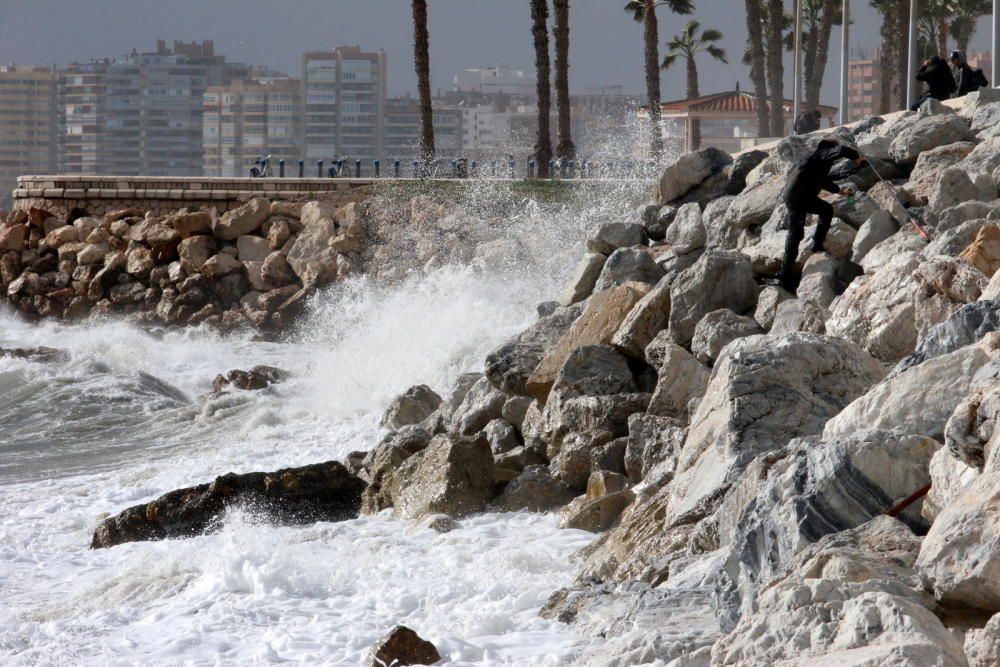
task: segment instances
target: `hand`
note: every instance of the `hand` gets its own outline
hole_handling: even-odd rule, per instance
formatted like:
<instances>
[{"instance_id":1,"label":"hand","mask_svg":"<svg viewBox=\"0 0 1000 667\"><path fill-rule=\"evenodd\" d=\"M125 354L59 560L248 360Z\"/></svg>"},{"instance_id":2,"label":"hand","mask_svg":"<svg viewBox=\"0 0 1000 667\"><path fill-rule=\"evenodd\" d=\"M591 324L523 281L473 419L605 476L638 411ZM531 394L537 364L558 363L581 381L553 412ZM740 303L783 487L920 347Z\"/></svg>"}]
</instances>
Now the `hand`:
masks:
<instances>
[{"instance_id":1,"label":"hand","mask_svg":"<svg viewBox=\"0 0 1000 667\"><path fill-rule=\"evenodd\" d=\"M853 192L845 188L841 188L839 192L841 196L849 197L853 196Z\"/></svg>"}]
</instances>

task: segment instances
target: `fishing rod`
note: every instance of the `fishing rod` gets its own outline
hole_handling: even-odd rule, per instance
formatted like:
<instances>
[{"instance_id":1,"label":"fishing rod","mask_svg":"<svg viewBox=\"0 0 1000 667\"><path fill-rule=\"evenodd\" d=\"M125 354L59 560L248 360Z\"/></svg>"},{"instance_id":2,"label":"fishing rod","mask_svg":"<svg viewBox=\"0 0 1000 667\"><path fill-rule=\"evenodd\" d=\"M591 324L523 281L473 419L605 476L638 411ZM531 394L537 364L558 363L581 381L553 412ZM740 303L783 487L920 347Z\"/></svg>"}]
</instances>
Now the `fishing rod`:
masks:
<instances>
[{"instance_id":1,"label":"fishing rod","mask_svg":"<svg viewBox=\"0 0 1000 667\"><path fill-rule=\"evenodd\" d=\"M924 241L929 243L931 239L930 235L917 218L902 202L898 196L894 185L883 178L869 157L858 151L866 161L868 166L882 183L886 185L895 201L905 212L914 228Z\"/></svg>"}]
</instances>

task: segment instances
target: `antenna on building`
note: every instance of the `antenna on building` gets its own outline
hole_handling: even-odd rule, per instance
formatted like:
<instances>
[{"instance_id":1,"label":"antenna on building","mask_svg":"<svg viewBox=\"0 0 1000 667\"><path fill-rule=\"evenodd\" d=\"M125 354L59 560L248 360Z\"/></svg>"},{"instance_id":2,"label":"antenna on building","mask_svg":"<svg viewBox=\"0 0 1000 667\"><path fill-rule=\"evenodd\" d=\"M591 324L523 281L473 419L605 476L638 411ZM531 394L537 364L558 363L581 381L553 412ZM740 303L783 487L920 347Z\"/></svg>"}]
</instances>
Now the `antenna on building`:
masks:
<instances>
[{"instance_id":1,"label":"antenna on building","mask_svg":"<svg viewBox=\"0 0 1000 667\"><path fill-rule=\"evenodd\" d=\"M736 83L736 91L737 93L741 92L740 83L738 80Z\"/></svg>"}]
</instances>

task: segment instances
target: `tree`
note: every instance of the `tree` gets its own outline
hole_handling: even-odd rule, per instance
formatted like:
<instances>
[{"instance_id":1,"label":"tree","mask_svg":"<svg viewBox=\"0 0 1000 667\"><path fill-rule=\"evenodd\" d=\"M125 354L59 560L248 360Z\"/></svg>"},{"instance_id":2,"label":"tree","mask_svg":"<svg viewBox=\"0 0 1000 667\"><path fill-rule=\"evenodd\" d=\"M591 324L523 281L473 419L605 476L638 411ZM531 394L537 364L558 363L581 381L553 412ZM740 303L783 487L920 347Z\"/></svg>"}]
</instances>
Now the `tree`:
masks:
<instances>
[{"instance_id":1,"label":"tree","mask_svg":"<svg viewBox=\"0 0 1000 667\"><path fill-rule=\"evenodd\" d=\"M658 25L655 10L658 6L665 5L675 14L691 14L694 8L692 0L629 0L624 8L633 16L634 20L644 25L644 59L647 99L649 107L651 136L650 151L653 158L658 159L663 151L660 97L660 70Z\"/></svg>"},{"instance_id":2,"label":"tree","mask_svg":"<svg viewBox=\"0 0 1000 667\"><path fill-rule=\"evenodd\" d=\"M746 10L748 41L748 46L743 61L750 66L750 72L756 100L758 127L758 137L766 137L770 132L766 80L766 58L764 42L763 11L761 0L745 0Z\"/></svg>"},{"instance_id":3,"label":"tree","mask_svg":"<svg viewBox=\"0 0 1000 667\"><path fill-rule=\"evenodd\" d=\"M805 92L805 108L807 112L815 111L819 105L819 99L828 59L829 47L833 25L842 25L843 0L804 0L804 21L808 29L804 42L804 58L803 69Z\"/></svg>"},{"instance_id":4,"label":"tree","mask_svg":"<svg viewBox=\"0 0 1000 667\"><path fill-rule=\"evenodd\" d=\"M975 33L979 17L990 14L992 10L992 0L952 0L951 4L954 15L949 25L950 31L956 43L958 49L967 52L972 38Z\"/></svg>"},{"instance_id":5,"label":"tree","mask_svg":"<svg viewBox=\"0 0 1000 667\"><path fill-rule=\"evenodd\" d=\"M687 98L692 99L700 96L696 57L701 53L706 53L715 59L728 64L725 50L716 45L724 37L720 31L713 29L706 29L699 34L700 23L692 20L687 23L681 33L673 37L667 44L667 54L662 63L662 69L669 69L680 57L686 61L687 77ZM690 148L696 151L700 146L701 139L700 130L700 120L691 120Z\"/></svg>"},{"instance_id":6,"label":"tree","mask_svg":"<svg viewBox=\"0 0 1000 667\"><path fill-rule=\"evenodd\" d=\"M882 40L880 58L880 67L882 74L880 82L880 104L879 113L886 114L894 107L904 109L908 107L909 103L906 98L908 58L908 46L906 37L908 30L910 0L870 0L872 6L884 17L880 33Z\"/></svg>"},{"instance_id":7,"label":"tree","mask_svg":"<svg viewBox=\"0 0 1000 667\"><path fill-rule=\"evenodd\" d=\"M766 71L768 83L770 90L770 124L771 136L776 137L784 136L785 132L784 109L784 74L783 51L784 9L783 0L768 0L767 9L765 18L767 55Z\"/></svg>"},{"instance_id":8,"label":"tree","mask_svg":"<svg viewBox=\"0 0 1000 667\"><path fill-rule=\"evenodd\" d=\"M538 176L544 178L549 176L549 162L553 156L550 132L550 112L551 108L550 91L550 72L548 26L548 0L531 0L532 30L535 53L538 103L537 108L538 127L534 153L538 166Z\"/></svg>"},{"instance_id":9,"label":"tree","mask_svg":"<svg viewBox=\"0 0 1000 667\"><path fill-rule=\"evenodd\" d=\"M419 158L426 173L435 157L435 148L433 124L433 110L431 97L429 57L429 37L427 23L427 5L426 0L412 0L412 7L414 31L414 54L415 66L418 83L420 126L420 154Z\"/></svg>"},{"instance_id":10,"label":"tree","mask_svg":"<svg viewBox=\"0 0 1000 667\"><path fill-rule=\"evenodd\" d=\"M571 109L568 74L569 66L569 16L570 0L553 0L554 15L555 63L555 83L558 114L557 118L558 130L558 141L555 152L557 157L570 160L574 160L576 156L576 149L572 139L571 118Z\"/></svg>"}]
</instances>

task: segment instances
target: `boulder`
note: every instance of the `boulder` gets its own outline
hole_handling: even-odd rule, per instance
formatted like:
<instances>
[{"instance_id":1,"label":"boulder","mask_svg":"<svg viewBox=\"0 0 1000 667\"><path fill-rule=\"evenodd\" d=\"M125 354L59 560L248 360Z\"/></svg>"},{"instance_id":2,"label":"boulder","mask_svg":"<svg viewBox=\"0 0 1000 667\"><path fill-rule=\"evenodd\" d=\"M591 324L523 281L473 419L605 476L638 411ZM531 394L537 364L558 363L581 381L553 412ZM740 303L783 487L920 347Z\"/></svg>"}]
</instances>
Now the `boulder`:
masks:
<instances>
[{"instance_id":1,"label":"boulder","mask_svg":"<svg viewBox=\"0 0 1000 667\"><path fill-rule=\"evenodd\" d=\"M206 211L181 211L169 217L166 223L171 224L181 239L196 235L211 234L213 221L212 214Z\"/></svg>"},{"instance_id":2,"label":"boulder","mask_svg":"<svg viewBox=\"0 0 1000 667\"><path fill-rule=\"evenodd\" d=\"M671 286L665 277L636 303L624 320L610 341L612 346L635 358L643 358L644 351L660 331L666 329L669 323Z\"/></svg>"},{"instance_id":3,"label":"boulder","mask_svg":"<svg viewBox=\"0 0 1000 667\"><path fill-rule=\"evenodd\" d=\"M769 220L778 204L784 184L784 177L772 176L750 186L731 201L722 220L715 224L706 224L708 237L708 247L719 247L727 249L734 249L748 244L744 236L754 236L757 229Z\"/></svg>"},{"instance_id":4,"label":"boulder","mask_svg":"<svg viewBox=\"0 0 1000 667\"><path fill-rule=\"evenodd\" d=\"M605 429L571 431L567 433L562 433L555 448L550 446L548 454L552 460L552 468L558 479L575 492L583 490L592 471L592 463L595 451L611 442L618 434Z\"/></svg>"},{"instance_id":5,"label":"boulder","mask_svg":"<svg viewBox=\"0 0 1000 667\"><path fill-rule=\"evenodd\" d=\"M259 229L270 214L271 203L265 198L253 198L245 204L236 209L227 212L214 222L213 233L216 238L225 241L233 241L244 235L251 234Z\"/></svg>"},{"instance_id":6,"label":"boulder","mask_svg":"<svg viewBox=\"0 0 1000 667\"><path fill-rule=\"evenodd\" d=\"M988 284L988 279L982 272L958 258L946 256L931 256L922 262L912 275L917 284L924 287L925 295L939 294L953 304L967 304L977 301ZM922 331L928 330L927 322L923 321L917 325ZM950 309L945 316L934 322L935 325L944 320L950 313Z\"/></svg>"},{"instance_id":7,"label":"boulder","mask_svg":"<svg viewBox=\"0 0 1000 667\"><path fill-rule=\"evenodd\" d=\"M441 404L442 398L429 387L425 385L416 385L408 389L403 393L394 397L380 419L380 425L391 430L397 430L404 426L419 424L432 414Z\"/></svg>"},{"instance_id":8,"label":"boulder","mask_svg":"<svg viewBox=\"0 0 1000 667\"><path fill-rule=\"evenodd\" d=\"M992 333L979 342L925 361L885 380L857 399L827 423L824 430L824 439L831 439L870 429L894 430L926 436L942 442L945 425L960 400L983 382L977 379L977 372L1000 355L1000 334Z\"/></svg>"},{"instance_id":9,"label":"boulder","mask_svg":"<svg viewBox=\"0 0 1000 667\"><path fill-rule=\"evenodd\" d=\"M401 667L416 665L431 665L439 662L442 658L435 646L430 642L423 639L412 630L404 626L396 626L387 635L372 646L364 667L384 667L388 666Z\"/></svg>"},{"instance_id":10,"label":"boulder","mask_svg":"<svg viewBox=\"0 0 1000 667\"><path fill-rule=\"evenodd\" d=\"M761 290L758 300L754 315L754 319L763 330L770 330L773 324L779 305L785 301L796 298L791 294L782 288L775 286L768 286Z\"/></svg>"},{"instance_id":11,"label":"boulder","mask_svg":"<svg viewBox=\"0 0 1000 667\"><path fill-rule=\"evenodd\" d=\"M269 245L267 239L258 236L246 235L238 237L236 245L238 254L237 257L241 262L252 261L263 261L270 251Z\"/></svg>"},{"instance_id":12,"label":"boulder","mask_svg":"<svg viewBox=\"0 0 1000 667\"><path fill-rule=\"evenodd\" d=\"M184 239L178 244L179 266L188 274L193 274L199 272L202 265L215 253L216 245L215 241L212 237L204 235L196 235Z\"/></svg>"},{"instance_id":13,"label":"boulder","mask_svg":"<svg viewBox=\"0 0 1000 667\"><path fill-rule=\"evenodd\" d=\"M310 224L304 224L304 228L295 239L287 255L287 260L292 269L305 286L320 286L335 279L338 274L338 252L329 245L337 234L336 224L333 219L325 217L314 219L309 214ZM304 213L307 207L303 207Z\"/></svg>"},{"instance_id":14,"label":"boulder","mask_svg":"<svg viewBox=\"0 0 1000 667\"><path fill-rule=\"evenodd\" d=\"M754 319L738 315L727 309L720 309L706 314L696 326L691 345L691 349L697 360L705 364L712 364L718 358L724 347L734 340L752 335L763 333L763 331Z\"/></svg>"},{"instance_id":15,"label":"boulder","mask_svg":"<svg viewBox=\"0 0 1000 667\"><path fill-rule=\"evenodd\" d=\"M558 302L563 306L569 306L585 299L591 295L604 266L607 256L598 253L588 252L580 261L566 282Z\"/></svg>"},{"instance_id":16,"label":"boulder","mask_svg":"<svg viewBox=\"0 0 1000 667\"><path fill-rule=\"evenodd\" d=\"M228 253L221 252L210 257L202 264L198 270L201 274L216 280L228 275L243 271L245 265ZM265 286L260 281L250 282L254 289L260 289Z\"/></svg>"},{"instance_id":17,"label":"boulder","mask_svg":"<svg viewBox=\"0 0 1000 667\"><path fill-rule=\"evenodd\" d=\"M717 250L708 250L692 267L682 273L671 286L671 309L669 321L669 333L676 344L685 345L691 341L696 325L707 313L724 308L739 314L752 310L756 304L758 291L749 259L737 252Z\"/></svg>"},{"instance_id":18,"label":"boulder","mask_svg":"<svg viewBox=\"0 0 1000 667\"><path fill-rule=\"evenodd\" d=\"M264 283L281 286L290 285L296 281L296 276L291 267L288 263L283 253L279 251L274 251L266 256L260 266L260 271L261 279Z\"/></svg>"},{"instance_id":19,"label":"boulder","mask_svg":"<svg viewBox=\"0 0 1000 667\"><path fill-rule=\"evenodd\" d=\"M572 436L571 453L561 458L556 464L567 474L575 476L580 485L585 482L592 458L592 450L602 447L614 439L627 435L627 425L630 415L647 411L651 394L630 392L609 395L562 397L557 395L544 407L536 433L525 430L525 440L530 442L535 438L546 445L548 458L552 460L561 454L565 441Z\"/></svg>"},{"instance_id":20,"label":"boulder","mask_svg":"<svg viewBox=\"0 0 1000 667\"><path fill-rule=\"evenodd\" d=\"M947 446L939 449L932 458L929 468L931 487L922 502L921 511L922 516L929 522L935 521L940 513L958 497L969 484L979 476L980 471L967 465L955 456ZM946 443L948 437L946 427Z\"/></svg>"},{"instance_id":21,"label":"boulder","mask_svg":"<svg viewBox=\"0 0 1000 667\"><path fill-rule=\"evenodd\" d=\"M944 441L951 454L966 465L981 471L989 457L988 445L995 430L997 418L1000 414L1000 382L992 381L972 391L958 402L944 429Z\"/></svg>"},{"instance_id":22,"label":"boulder","mask_svg":"<svg viewBox=\"0 0 1000 667\"><path fill-rule=\"evenodd\" d=\"M771 334L786 334L798 332L820 334L826 334L826 322L830 317L830 312L825 308L810 300L793 298L780 302L775 310L774 318L770 330Z\"/></svg>"},{"instance_id":23,"label":"boulder","mask_svg":"<svg viewBox=\"0 0 1000 667\"><path fill-rule=\"evenodd\" d=\"M450 426L453 431L464 436L472 436L484 429L492 420L500 418L502 409L507 399L506 395L491 384L487 377L482 377L471 387L451 417Z\"/></svg>"},{"instance_id":24,"label":"boulder","mask_svg":"<svg viewBox=\"0 0 1000 667\"><path fill-rule=\"evenodd\" d=\"M563 364L575 348L592 345L607 345L611 340L633 308L649 290L644 284L630 283L596 293L587 300L584 310L554 345L550 345L526 382L524 387L531 396L544 403ZM490 357L487 361L487 375L490 375Z\"/></svg>"},{"instance_id":25,"label":"boulder","mask_svg":"<svg viewBox=\"0 0 1000 667\"><path fill-rule=\"evenodd\" d=\"M930 243L925 245L921 251L924 256L929 257L940 255L946 255L956 257L972 243L982 228L989 226L995 226L995 223L991 225L990 221L982 219L974 219L961 224L956 227L941 231L933 237Z\"/></svg>"},{"instance_id":26,"label":"boulder","mask_svg":"<svg viewBox=\"0 0 1000 667\"><path fill-rule=\"evenodd\" d=\"M958 166L947 168L941 171L930 192L929 199L929 209L938 215L946 209L967 201L979 199L979 190L967 173ZM901 220L897 219L901 224L907 223L906 219Z\"/></svg>"},{"instance_id":27,"label":"boulder","mask_svg":"<svg viewBox=\"0 0 1000 667\"><path fill-rule=\"evenodd\" d=\"M680 516L723 487L729 475L743 467L753 455L779 448L792 438L818 434L826 422L881 378L884 373L879 363L858 347L848 342L814 334L797 333L785 335L761 335L740 339L727 346L717 363L705 394L692 417L690 428L678 461L678 473L671 485L670 517Z\"/></svg>"},{"instance_id":28,"label":"boulder","mask_svg":"<svg viewBox=\"0 0 1000 667\"><path fill-rule=\"evenodd\" d=\"M494 501L493 506L497 511L513 512L517 511L546 512L563 506L574 498L574 493L563 482L552 476L547 466L541 465L532 465L525 468L523 472L508 483L501 495Z\"/></svg>"},{"instance_id":29,"label":"boulder","mask_svg":"<svg viewBox=\"0 0 1000 667\"><path fill-rule=\"evenodd\" d=\"M943 114L922 117L904 129L896 136L890 147L890 156L893 161L902 165L914 165L921 154L932 149L962 141L974 141L974 136L965 121L955 114Z\"/></svg>"},{"instance_id":30,"label":"boulder","mask_svg":"<svg viewBox=\"0 0 1000 667\"><path fill-rule=\"evenodd\" d=\"M19 348L0 348L0 358L11 358L31 361L41 363L65 362L71 360L71 355L66 351L54 348L41 346L43 347Z\"/></svg>"},{"instance_id":31,"label":"boulder","mask_svg":"<svg viewBox=\"0 0 1000 667\"><path fill-rule=\"evenodd\" d=\"M482 510L493 497L494 462L488 443L483 439L465 439L450 435L439 435L434 437L426 448L408 458L391 476L387 483L395 514L398 518L413 519L434 513L462 516Z\"/></svg>"},{"instance_id":32,"label":"boulder","mask_svg":"<svg viewBox=\"0 0 1000 667\"><path fill-rule=\"evenodd\" d=\"M900 227L894 216L884 210L880 210L871 216L861 227L856 234L852 247L851 260L860 265L864 258L876 245L897 233Z\"/></svg>"},{"instance_id":33,"label":"boulder","mask_svg":"<svg viewBox=\"0 0 1000 667\"><path fill-rule=\"evenodd\" d=\"M219 529L221 519L229 507L250 507L264 517L281 524L302 524L320 521L339 521L358 517L364 483L338 462L332 461L268 473L227 474L216 478L213 482L170 492L150 502L132 507L101 522L94 534L91 548L106 548L127 542L192 536Z\"/></svg>"},{"instance_id":34,"label":"boulder","mask_svg":"<svg viewBox=\"0 0 1000 667\"><path fill-rule=\"evenodd\" d=\"M490 421L482 431L483 435L489 444L494 456L502 455L515 449L522 446L523 442L516 428L511 424L502 418L498 418Z\"/></svg>"},{"instance_id":35,"label":"boulder","mask_svg":"<svg viewBox=\"0 0 1000 667\"><path fill-rule=\"evenodd\" d=\"M125 269L128 274L138 277L146 277L155 266L155 262L149 249L141 246L133 249L126 254L126 260Z\"/></svg>"},{"instance_id":36,"label":"boulder","mask_svg":"<svg viewBox=\"0 0 1000 667\"><path fill-rule=\"evenodd\" d=\"M710 370L683 348L673 343L667 343L660 355L660 363L656 366L658 370L658 380L648 410L649 414L680 419L686 422L689 416L689 407L693 400L700 399L709 383Z\"/></svg>"},{"instance_id":37,"label":"boulder","mask_svg":"<svg viewBox=\"0 0 1000 667\"><path fill-rule=\"evenodd\" d=\"M876 273L901 254L920 253L929 246L908 226L901 228L899 232L878 243L861 259L857 262L861 265L865 274L871 275Z\"/></svg>"},{"instance_id":38,"label":"boulder","mask_svg":"<svg viewBox=\"0 0 1000 667\"><path fill-rule=\"evenodd\" d=\"M983 629L970 629L966 634L964 645L964 651L970 667L991 667L1000 664L1000 613L992 617ZM1000 113L1000 104L989 105L996 107ZM997 123L993 128L1000 127L1000 118Z\"/></svg>"},{"instance_id":39,"label":"boulder","mask_svg":"<svg viewBox=\"0 0 1000 667\"><path fill-rule=\"evenodd\" d=\"M278 384L287 380L291 376L288 372L278 368L270 366L258 365L247 371L236 369L230 371L224 375L218 374L213 381L213 392L218 395L231 388L242 390L261 390L273 384Z\"/></svg>"},{"instance_id":40,"label":"boulder","mask_svg":"<svg viewBox=\"0 0 1000 667\"><path fill-rule=\"evenodd\" d=\"M727 154L715 148L706 148L695 152L681 154L663 169L657 183L656 194L657 203L661 206L665 205L689 192L709 177L722 171L724 167L732 162L732 158Z\"/></svg>"},{"instance_id":41,"label":"boulder","mask_svg":"<svg viewBox=\"0 0 1000 667\"><path fill-rule=\"evenodd\" d=\"M799 299L809 301L823 308L828 308L836 297L838 263L825 253L817 253L810 256L805 262L797 293Z\"/></svg>"},{"instance_id":42,"label":"boulder","mask_svg":"<svg viewBox=\"0 0 1000 667\"><path fill-rule=\"evenodd\" d=\"M95 264L99 264L103 263L105 256L111 252L111 248L107 242L92 244L85 244L83 248L76 253L76 259L79 265Z\"/></svg>"},{"instance_id":43,"label":"boulder","mask_svg":"<svg viewBox=\"0 0 1000 667\"><path fill-rule=\"evenodd\" d=\"M981 142L964 158L954 166L965 172L972 181L976 182L979 177L985 177L991 181L995 171L1000 165L1000 137ZM992 200L996 198L996 189L986 200Z\"/></svg>"},{"instance_id":44,"label":"boulder","mask_svg":"<svg viewBox=\"0 0 1000 667\"><path fill-rule=\"evenodd\" d=\"M605 263L594 287L594 292L599 292L633 282L654 285L664 276L664 271L656 262L653 256L647 249L631 248L620 248L610 255Z\"/></svg>"},{"instance_id":45,"label":"boulder","mask_svg":"<svg viewBox=\"0 0 1000 667\"><path fill-rule=\"evenodd\" d=\"M559 524L561 528L583 530L596 533L608 530L615 524L622 513L635 500L635 495L629 488L594 498L586 496L581 496L562 509Z\"/></svg>"},{"instance_id":46,"label":"boulder","mask_svg":"<svg viewBox=\"0 0 1000 667\"><path fill-rule=\"evenodd\" d=\"M619 222L615 223L606 223L600 227L594 237L587 241L587 250L593 254L610 255L616 250L623 248L630 248L634 246L644 246L648 244L645 228L642 224Z\"/></svg>"},{"instance_id":47,"label":"boulder","mask_svg":"<svg viewBox=\"0 0 1000 667\"><path fill-rule=\"evenodd\" d=\"M684 205L679 209L673 222L667 229L664 241L669 244L678 255L686 254L705 247L707 239L706 229L702 221L701 208L697 203L690 203Z\"/></svg>"},{"instance_id":48,"label":"boulder","mask_svg":"<svg viewBox=\"0 0 1000 667\"><path fill-rule=\"evenodd\" d=\"M980 271L990 279L1000 268L1000 227L989 225L979 229L973 242L962 251L960 258Z\"/></svg>"},{"instance_id":49,"label":"boulder","mask_svg":"<svg viewBox=\"0 0 1000 667\"><path fill-rule=\"evenodd\" d=\"M938 233L953 229L971 220L986 219L993 209L993 204L980 201L964 201L944 210L939 214L936 229Z\"/></svg>"},{"instance_id":50,"label":"boulder","mask_svg":"<svg viewBox=\"0 0 1000 667\"><path fill-rule=\"evenodd\" d=\"M683 444L686 433L685 423L676 419L648 414L633 414L628 421L628 435L624 458L624 466L628 481L634 485L646 479L655 468L660 474L660 482L666 483L672 476L676 463L676 458Z\"/></svg>"}]
</instances>

